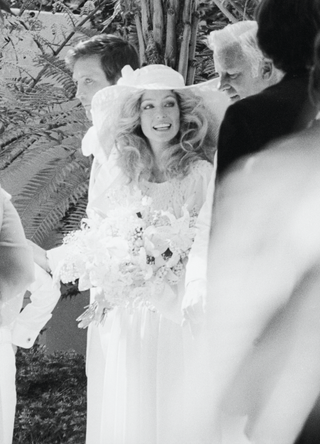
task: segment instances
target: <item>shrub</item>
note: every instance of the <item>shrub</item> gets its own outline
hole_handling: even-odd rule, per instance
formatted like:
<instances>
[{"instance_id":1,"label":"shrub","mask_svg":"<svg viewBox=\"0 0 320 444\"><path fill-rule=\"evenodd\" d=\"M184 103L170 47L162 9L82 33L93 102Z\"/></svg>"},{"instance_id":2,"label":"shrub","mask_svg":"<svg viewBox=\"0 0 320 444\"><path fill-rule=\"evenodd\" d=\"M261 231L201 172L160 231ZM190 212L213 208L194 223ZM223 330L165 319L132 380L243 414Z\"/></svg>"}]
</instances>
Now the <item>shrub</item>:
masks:
<instances>
[{"instance_id":1,"label":"shrub","mask_svg":"<svg viewBox=\"0 0 320 444\"><path fill-rule=\"evenodd\" d=\"M17 405L13 444L80 444L85 442L86 414L86 381L84 357L74 352L56 352L52 354L46 354L45 347L40 345L36 345L29 350L19 349L16 356L17 362Z\"/></svg>"}]
</instances>

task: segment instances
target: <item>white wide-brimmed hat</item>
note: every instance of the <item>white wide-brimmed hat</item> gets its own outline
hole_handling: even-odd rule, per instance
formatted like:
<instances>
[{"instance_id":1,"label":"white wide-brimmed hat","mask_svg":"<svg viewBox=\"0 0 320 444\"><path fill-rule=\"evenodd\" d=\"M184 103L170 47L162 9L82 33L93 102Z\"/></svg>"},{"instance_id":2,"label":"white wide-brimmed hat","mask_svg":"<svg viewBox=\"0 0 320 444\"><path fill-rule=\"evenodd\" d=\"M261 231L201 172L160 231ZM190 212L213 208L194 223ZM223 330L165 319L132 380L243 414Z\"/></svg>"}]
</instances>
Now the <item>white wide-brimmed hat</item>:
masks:
<instances>
[{"instance_id":1,"label":"white wide-brimmed hat","mask_svg":"<svg viewBox=\"0 0 320 444\"><path fill-rule=\"evenodd\" d=\"M101 145L108 153L114 144L115 128L122 106L133 93L139 90L165 90L184 91L191 90L194 94L202 97L206 108L208 109L210 129L217 138L219 127L226 110L230 103L226 95L217 89L217 79L190 86L185 86L184 80L182 75L168 66L156 64L146 66L142 68L134 70L128 65L123 68L121 72L122 76L118 81L116 85L109 86L97 92L93 98L92 103L91 112L94 126Z\"/></svg>"}]
</instances>

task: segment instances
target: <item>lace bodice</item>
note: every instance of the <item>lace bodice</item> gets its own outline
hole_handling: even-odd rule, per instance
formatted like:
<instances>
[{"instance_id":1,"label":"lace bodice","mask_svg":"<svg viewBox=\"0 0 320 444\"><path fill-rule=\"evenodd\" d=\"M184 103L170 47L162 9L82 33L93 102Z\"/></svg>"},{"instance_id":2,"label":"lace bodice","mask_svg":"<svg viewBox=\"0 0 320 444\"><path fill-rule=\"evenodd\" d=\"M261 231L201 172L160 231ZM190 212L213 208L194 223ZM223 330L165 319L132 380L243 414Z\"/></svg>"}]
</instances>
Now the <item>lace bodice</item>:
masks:
<instances>
[{"instance_id":1,"label":"lace bodice","mask_svg":"<svg viewBox=\"0 0 320 444\"><path fill-rule=\"evenodd\" d=\"M154 210L169 210L177 217L182 216L182 207L186 204L189 211L195 210L198 214L205 200L207 190L213 171L213 166L207 161L202 160L196 162L191 168L190 173L182 179L174 179L161 183L142 181L138 184L142 194L152 198ZM93 211L107 215L110 210L114 209L115 203L125 203L130 197L130 190L133 187L127 185L127 178L120 174L91 206Z\"/></svg>"},{"instance_id":2,"label":"lace bodice","mask_svg":"<svg viewBox=\"0 0 320 444\"><path fill-rule=\"evenodd\" d=\"M176 217L180 217L182 213L181 209L186 203L189 211L194 210L198 213L204 202L208 185L213 169L212 165L205 161L199 161L193 165L189 174L184 179L172 179L162 183L158 183L143 181L138 185L144 195L151 197L153 201L153 207L157 210L171 210Z\"/></svg>"}]
</instances>

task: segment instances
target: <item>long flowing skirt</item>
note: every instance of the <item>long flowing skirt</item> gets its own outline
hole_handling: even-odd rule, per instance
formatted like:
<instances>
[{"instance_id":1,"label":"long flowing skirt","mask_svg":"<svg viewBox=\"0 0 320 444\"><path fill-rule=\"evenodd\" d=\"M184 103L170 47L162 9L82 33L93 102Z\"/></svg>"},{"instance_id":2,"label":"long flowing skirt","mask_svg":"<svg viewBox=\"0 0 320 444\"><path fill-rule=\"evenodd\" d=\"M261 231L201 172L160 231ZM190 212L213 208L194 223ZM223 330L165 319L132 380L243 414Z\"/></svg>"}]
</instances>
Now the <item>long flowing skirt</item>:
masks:
<instances>
[{"instance_id":1,"label":"long flowing skirt","mask_svg":"<svg viewBox=\"0 0 320 444\"><path fill-rule=\"evenodd\" d=\"M183 384L184 378L186 333L179 325L165 318L157 312L142 306L131 312L123 308L119 308L114 311L103 328L102 340L105 353L105 367L104 382L101 388L103 395L100 434L100 440L96 444L177 444L183 412Z\"/></svg>"}]
</instances>

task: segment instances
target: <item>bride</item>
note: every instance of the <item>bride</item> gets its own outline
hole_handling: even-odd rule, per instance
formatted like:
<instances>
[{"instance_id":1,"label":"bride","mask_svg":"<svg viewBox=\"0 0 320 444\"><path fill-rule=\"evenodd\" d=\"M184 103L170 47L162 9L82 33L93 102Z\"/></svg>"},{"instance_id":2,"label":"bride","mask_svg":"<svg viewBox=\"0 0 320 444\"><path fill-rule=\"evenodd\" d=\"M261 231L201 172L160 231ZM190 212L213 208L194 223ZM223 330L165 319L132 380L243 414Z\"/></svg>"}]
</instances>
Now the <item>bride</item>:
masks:
<instances>
[{"instance_id":1,"label":"bride","mask_svg":"<svg viewBox=\"0 0 320 444\"><path fill-rule=\"evenodd\" d=\"M182 76L175 71L163 65L151 65L135 71L128 67L124 68L118 85L106 88L95 95L92 105L93 123L105 142L105 146L116 146L117 171L107 190L91 204L91 210L107 214L115 198L119 200L131 189L137 188L150 199L152 210L170 211L176 218L182 217L184 205L191 214L198 214L204 202L208 185L213 173L213 164L218 126L219 104L205 105L203 97L208 99L213 85L185 87ZM106 363L103 381L97 380L104 398L100 410L94 416L95 400L88 397L88 415L87 444L168 444L177 442L177 423L183 419L184 402L183 383L185 372L186 347L190 339L186 330L181 327L181 306L184 284L184 269L180 281L173 285L164 279L161 287L155 285L146 302L139 302L132 310L119 305L110 311L104 323L95 327L99 330Z\"/></svg>"}]
</instances>

